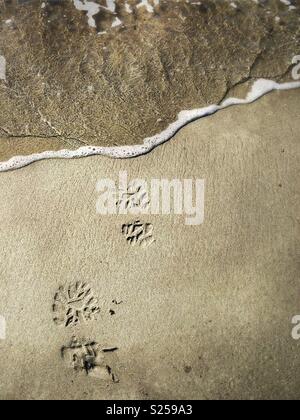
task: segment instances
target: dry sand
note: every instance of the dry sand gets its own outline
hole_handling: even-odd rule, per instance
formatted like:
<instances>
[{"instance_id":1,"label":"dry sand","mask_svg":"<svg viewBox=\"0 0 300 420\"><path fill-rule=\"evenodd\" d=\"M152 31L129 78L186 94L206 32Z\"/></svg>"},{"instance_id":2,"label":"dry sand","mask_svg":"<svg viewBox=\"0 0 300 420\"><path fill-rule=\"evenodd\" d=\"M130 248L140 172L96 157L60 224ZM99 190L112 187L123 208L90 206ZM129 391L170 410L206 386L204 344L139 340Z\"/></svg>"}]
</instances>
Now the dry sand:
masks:
<instances>
[{"instance_id":1,"label":"dry sand","mask_svg":"<svg viewBox=\"0 0 300 420\"><path fill-rule=\"evenodd\" d=\"M300 312L299 257L299 90L268 95L253 105L232 108L189 125L176 135L175 139L146 156L137 159L120 161L97 157L68 161L44 161L14 172L0 174L1 203L0 270L0 313L7 321L7 340L0 340L0 399L69 399L252 398L300 398L300 343L291 339L292 317ZM183 216L142 216L143 222L153 224L155 243L145 249L128 245L122 233L122 224L132 221L132 216L101 216L96 214L96 181L108 177L118 180L119 170L127 170L129 178L200 178L206 181L205 222L200 226L185 226ZM99 300L88 307L101 310L90 314L93 320L65 327L54 322L53 303L59 288L81 280L92 287L92 294ZM89 362L98 367L88 375L81 370L76 359L72 368L71 355L80 353L82 349L68 349L73 335L82 343L91 341Z\"/></svg>"}]
</instances>

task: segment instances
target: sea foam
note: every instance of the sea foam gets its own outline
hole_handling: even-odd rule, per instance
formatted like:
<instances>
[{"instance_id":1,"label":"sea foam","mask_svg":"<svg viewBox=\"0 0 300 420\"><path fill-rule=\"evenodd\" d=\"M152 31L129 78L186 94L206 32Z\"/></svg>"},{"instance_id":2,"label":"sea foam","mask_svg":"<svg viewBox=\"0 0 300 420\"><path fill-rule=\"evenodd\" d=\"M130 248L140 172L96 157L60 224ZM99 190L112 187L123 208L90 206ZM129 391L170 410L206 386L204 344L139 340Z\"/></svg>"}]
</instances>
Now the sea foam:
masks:
<instances>
[{"instance_id":1,"label":"sea foam","mask_svg":"<svg viewBox=\"0 0 300 420\"><path fill-rule=\"evenodd\" d=\"M47 159L70 159L98 155L119 159L132 158L147 154L160 145L168 141L182 128L189 123L227 108L236 105L250 104L267 94L273 91L280 91L300 88L300 81L284 83L278 83L274 81L265 79L258 79L252 86L245 99L231 98L226 99L219 105L212 105L202 108L187 111L183 111L178 114L178 119L159 134L145 139L142 144L130 146L105 147L87 146L82 147L76 150L47 151L26 156L16 156L5 162L0 163L0 172L8 171L21 168L35 162Z\"/></svg>"}]
</instances>

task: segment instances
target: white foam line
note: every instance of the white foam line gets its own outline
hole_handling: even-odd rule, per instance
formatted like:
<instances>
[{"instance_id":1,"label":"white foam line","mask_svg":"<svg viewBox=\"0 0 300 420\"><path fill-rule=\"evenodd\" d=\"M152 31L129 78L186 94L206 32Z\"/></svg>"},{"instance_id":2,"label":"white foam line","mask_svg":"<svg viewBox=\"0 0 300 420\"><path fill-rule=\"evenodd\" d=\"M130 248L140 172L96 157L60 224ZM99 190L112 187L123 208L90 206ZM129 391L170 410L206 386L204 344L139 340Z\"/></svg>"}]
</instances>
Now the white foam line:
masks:
<instances>
[{"instance_id":1,"label":"white foam line","mask_svg":"<svg viewBox=\"0 0 300 420\"><path fill-rule=\"evenodd\" d=\"M0 56L0 80L6 81L6 60L4 56Z\"/></svg>"},{"instance_id":2,"label":"white foam line","mask_svg":"<svg viewBox=\"0 0 300 420\"><path fill-rule=\"evenodd\" d=\"M4 172L24 167L35 162L47 159L70 159L98 155L120 159L137 157L148 153L160 145L168 141L183 127L189 123L206 116L214 114L219 111L234 105L250 104L267 94L273 91L280 91L300 88L300 82L292 82L279 84L271 80L259 79L253 85L250 91L245 99L231 98L226 99L221 105L213 105L206 107L189 111L183 111L179 113L177 121L173 123L166 129L159 134L144 140L143 144L131 146L105 147L87 146L74 150L47 151L26 156L16 156L5 162L0 163L0 172Z\"/></svg>"}]
</instances>

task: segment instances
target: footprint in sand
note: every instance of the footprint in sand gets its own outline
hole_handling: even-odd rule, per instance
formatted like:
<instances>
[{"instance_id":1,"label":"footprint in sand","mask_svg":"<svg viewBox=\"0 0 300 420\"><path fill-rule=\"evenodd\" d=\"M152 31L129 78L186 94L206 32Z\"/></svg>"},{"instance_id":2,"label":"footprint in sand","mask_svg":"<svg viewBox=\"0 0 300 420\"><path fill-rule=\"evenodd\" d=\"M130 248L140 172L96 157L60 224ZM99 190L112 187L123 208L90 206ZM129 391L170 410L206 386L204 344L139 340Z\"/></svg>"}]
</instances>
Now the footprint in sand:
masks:
<instances>
[{"instance_id":1,"label":"footprint in sand","mask_svg":"<svg viewBox=\"0 0 300 420\"><path fill-rule=\"evenodd\" d=\"M118 210L122 215L122 211L126 211L133 210L139 211L142 213L149 211L150 207L150 201L148 193L143 186L138 183L131 183L131 185L125 190L120 193L120 199L116 203L116 205Z\"/></svg>"},{"instance_id":2,"label":"footprint in sand","mask_svg":"<svg viewBox=\"0 0 300 420\"><path fill-rule=\"evenodd\" d=\"M126 239L128 243L132 246L139 246L144 248L148 247L154 243L153 232L153 225L149 223L143 223L139 221L134 221L136 222L122 225L122 232Z\"/></svg>"},{"instance_id":3,"label":"footprint in sand","mask_svg":"<svg viewBox=\"0 0 300 420\"><path fill-rule=\"evenodd\" d=\"M58 325L67 327L70 326L75 326L81 322L86 322L95 319L96 315L100 312L97 299L94 297L90 286L80 282L70 285L66 288L64 287L60 287L54 298L53 310L54 314L54 322Z\"/></svg>"},{"instance_id":4,"label":"footprint in sand","mask_svg":"<svg viewBox=\"0 0 300 420\"><path fill-rule=\"evenodd\" d=\"M68 367L72 368L77 372L85 373L89 376L105 381L119 382L118 378L110 366L107 362L107 354L112 353L118 350L116 347L112 348L106 348L102 349L97 343L92 341L78 340L74 336L69 345L61 348L61 355Z\"/></svg>"}]
</instances>

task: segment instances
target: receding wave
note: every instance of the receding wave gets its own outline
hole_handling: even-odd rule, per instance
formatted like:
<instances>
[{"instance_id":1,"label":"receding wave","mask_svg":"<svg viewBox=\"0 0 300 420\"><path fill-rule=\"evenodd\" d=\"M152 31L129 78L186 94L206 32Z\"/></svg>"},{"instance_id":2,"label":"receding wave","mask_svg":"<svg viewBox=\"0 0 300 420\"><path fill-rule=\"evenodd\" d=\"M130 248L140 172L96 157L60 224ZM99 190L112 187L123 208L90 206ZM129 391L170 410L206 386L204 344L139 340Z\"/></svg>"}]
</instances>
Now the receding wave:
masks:
<instances>
[{"instance_id":1,"label":"receding wave","mask_svg":"<svg viewBox=\"0 0 300 420\"><path fill-rule=\"evenodd\" d=\"M300 88L300 81L284 83L278 83L271 80L263 79L258 79L252 86L245 99L233 98L226 99L219 105L214 104L203 108L180 112L176 121L170 125L167 129L152 137L146 138L142 144L131 146L107 147L86 146L75 150L48 151L25 156L16 156L5 162L0 163L0 172L21 168L35 162L47 159L70 159L79 158L96 155L100 155L120 159L137 157L149 153L157 147L170 140L181 128L194 121L207 116L214 114L219 111L235 105L246 105L254 102L263 96L273 91L280 91Z\"/></svg>"}]
</instances>

